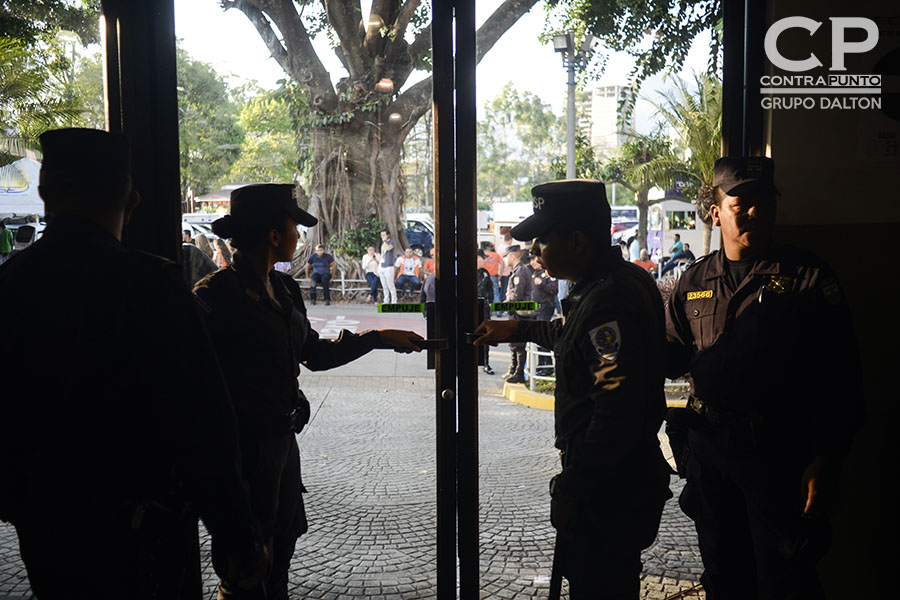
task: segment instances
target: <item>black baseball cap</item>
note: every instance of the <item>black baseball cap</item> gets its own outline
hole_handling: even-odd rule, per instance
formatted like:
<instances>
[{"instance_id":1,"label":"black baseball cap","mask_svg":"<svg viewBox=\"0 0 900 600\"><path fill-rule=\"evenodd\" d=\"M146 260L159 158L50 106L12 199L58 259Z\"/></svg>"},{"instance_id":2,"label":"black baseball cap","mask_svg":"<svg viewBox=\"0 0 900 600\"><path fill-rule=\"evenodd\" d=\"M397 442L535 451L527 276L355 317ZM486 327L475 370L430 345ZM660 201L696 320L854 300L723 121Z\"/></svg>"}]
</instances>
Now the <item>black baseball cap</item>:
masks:
<instances>
[{"instance_id":1,"label":"black baseball cap","mask_svg":"<svg viewBox=\"0 0 900 600\"><path fill-rule=\"evenodd\" d=\"M42 155L41 171L42 178L53 175L67 176L75 173L81 183L94 184L108 181L110 177L127 176L131 174L131 150L129 140L125 135L101 130L82 128L63 128L47 131L39 136Z\"/></svg>"},{"instance_id":2,"label":"black baseball cap","mask_svg":"<svg viewBox=\"0 0 900 600\"><path fill-rule=\"evenodd\" d=\"M719 187L725 194L733 196L754 191L769 191L779 194L774 184L774 161L767 157L724 157L716 160L714 167L714 176L713 185Z\"/></svg>"},{"instance_id":3,"label":"black baseball cap","mask_svg":"<svg viewBox=\"0 0 900 600\"><path fill-rule=\"evenodd\" d=\"M567 223L588 225L602 235L609 235L611 219L609 205L606 198L605 184L601 181L588 179L572 179L543 183L532 188L533 206L534 213L509 231L512 237L521 241L529 241L542 235L558 224Z\"/></svg>"},{"instance_id":4,"label":"black baseball cap","mask_svg":"<svg viewBox=\"0 0 900 600\"><path fill-rule=\"evenodd\" d=\"M521 249L520 245L516 244L513 244L508 246L503 253L503 257L505 257L512 253L517 252L519 252Z\"/></svg>"},{"instance_id":5,"label":"black baseball cap","mask_svg":"<svg viewBox=\"0 0 900 600\"><path fill-rule=\"evenodd\" d=\"M307 226L317 225L318 219L301 208L297 205L296 189L293 184L284 184L270 183L268 184L253 184L241 187L232 191L230 196L231 206L230 213L232 217L238 220L251 220L262 215L282 212L290 217L299 224Z\"/></svg>"}]
</instances>

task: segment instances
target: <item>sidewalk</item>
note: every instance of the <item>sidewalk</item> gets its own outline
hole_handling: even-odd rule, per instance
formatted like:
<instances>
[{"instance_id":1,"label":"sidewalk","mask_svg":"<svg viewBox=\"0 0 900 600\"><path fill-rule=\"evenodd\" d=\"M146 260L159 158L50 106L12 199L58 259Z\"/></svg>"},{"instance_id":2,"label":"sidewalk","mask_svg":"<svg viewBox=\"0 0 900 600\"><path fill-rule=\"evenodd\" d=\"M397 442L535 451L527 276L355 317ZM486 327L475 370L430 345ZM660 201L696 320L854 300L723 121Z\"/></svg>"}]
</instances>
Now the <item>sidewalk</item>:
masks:
<instances>
[{"instance_id":1,"label":"sidewalk","mask_svg":"<svg viewBox=\"0 0 900 600\"><path fill-rule=\"evenodd\" d=\"M298 543L290 579L291 597L316 599L363 598L400 600L434 598L435 545L435 408L433 372L425 369L425 356L376 351L348 366L321 373L304 372L300 382L312 405L312 423L299 435L310 530ZM508 350L491 348L491 363L498 375L480 375L480 465L482 598L547 597L554 537L549 521L548 479L558 470L557 454L553 446L553 412L529 408L503 399L501 374L508 366ZM668 503L656 543L644 555L642 598L659 599L693 586L702 570L692 525L673 500ZM422 315L378 315L373 306L335 305L310 307L315 327L326 334L341 324L359 330L386 327L410 328L425 334ZM0 599L29 596L27 580L18 555L13 528L0 525ZM214 598L215 579L209 559L209 543L204 533L203 551L207 598ZM682 485L673 477L675 496Z\"/></svg>"}]
</instances>

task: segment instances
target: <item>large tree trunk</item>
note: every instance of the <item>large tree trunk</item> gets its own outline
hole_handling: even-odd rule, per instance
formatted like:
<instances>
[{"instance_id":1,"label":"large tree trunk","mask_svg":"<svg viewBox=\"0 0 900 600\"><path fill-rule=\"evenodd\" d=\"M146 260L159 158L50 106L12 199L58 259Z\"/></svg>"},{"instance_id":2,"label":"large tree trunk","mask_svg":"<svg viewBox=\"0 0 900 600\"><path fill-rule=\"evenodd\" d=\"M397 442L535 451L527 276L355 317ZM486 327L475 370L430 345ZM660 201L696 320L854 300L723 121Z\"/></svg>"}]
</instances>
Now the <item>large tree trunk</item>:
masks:
<instances>
[{"instance_id":1,"label":"large tree trunk","mask_svg":"<svg viewBox=\"0 0 900 600\"><path fill-rule=\"evenodd\" d=\"M398 225L398 217L401 212L401 196L399 192L400 154L408 129L396 130L385 124L380 125L361 116L346 124L318 127L313 134L313 158L315 166L309 192L309 212L319 219L319 224L309 231L307 248L314 248L317 243L328 244L334 236L340 236L355 226L359 220L374 216L385 223L393 238L402 244L406 243L405 232ZM378 245L378 239L370 242Z\"/></svg>"}]
</instances>

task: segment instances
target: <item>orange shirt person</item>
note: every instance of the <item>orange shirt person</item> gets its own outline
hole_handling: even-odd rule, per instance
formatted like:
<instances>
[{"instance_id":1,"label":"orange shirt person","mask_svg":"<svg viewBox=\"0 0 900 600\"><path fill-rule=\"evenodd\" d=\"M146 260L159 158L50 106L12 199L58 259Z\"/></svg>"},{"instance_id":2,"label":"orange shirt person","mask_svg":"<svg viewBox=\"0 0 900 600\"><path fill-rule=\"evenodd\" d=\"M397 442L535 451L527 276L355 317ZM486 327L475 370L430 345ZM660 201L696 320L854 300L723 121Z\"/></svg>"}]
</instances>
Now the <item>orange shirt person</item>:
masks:
<instances>
[{"instance_id":1,"label":"orange shirt person","mask_svg":"<svg viewBox=\"0 0 900 600\"><path fill-rule=\"evenodd\" d=\"M645 249L640 250L640 256L639 260L634 260L633 263L643 268L648 271L655 271L658 267L657 263L650 260L648 251Z\"/></svg>"}]
</instances>

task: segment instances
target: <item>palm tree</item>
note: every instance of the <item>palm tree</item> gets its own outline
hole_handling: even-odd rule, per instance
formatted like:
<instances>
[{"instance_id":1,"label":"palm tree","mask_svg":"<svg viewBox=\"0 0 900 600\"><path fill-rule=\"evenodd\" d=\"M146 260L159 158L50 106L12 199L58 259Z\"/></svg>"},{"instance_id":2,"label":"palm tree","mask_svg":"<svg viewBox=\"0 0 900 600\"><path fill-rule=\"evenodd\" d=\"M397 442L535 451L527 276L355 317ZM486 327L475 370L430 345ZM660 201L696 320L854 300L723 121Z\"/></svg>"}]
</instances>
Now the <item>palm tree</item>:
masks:
<instances>
[{"instance_id":1,"label":"palm tree","mask_svg":"<svg viewBox=\"0 0 900 600\"><path fill-rule=\"evenodd\" d=\"M601 173L604 181L619 183L635 194L635 204L639 210L638 241L640 249L647 249L647 233L649 209L650 205L665 199L649 200L649 192L654 187L670 189L677 175L683 168L681 158L674 153L671 140L667 137L661 127L649 134L635 134L620 147L616 155L604 164Z\"/></svg>"},{"instance_id":2,"label":"palm tree","mask_svg":"<svg viewBox=\"0 0 900 600\"><path fill-rule=\"evenodd\" d=\"M704 73L694 75L695 90L690 90L685 80L677 79L674 88L661 93L659 102L650 100L657 112L677 132L684 159L677 171L687 176L693 185L688 190L696 192L695 204L698 216L704 224L703 253L709 253L712 228L712 221L709 210L714 201L713 174L715 160L721 156L722 135L722 85L720 80Z\"/></svg>"},{"instance_id":3,"label":"palm tree","mask_svg":"<svg viewBox=\"0 0 900 600\"><path fill-rule=\"evenodd\" d=\"M38 137L46 130L74 122L83 110L70 98L61 97L51 77L49 67L32 58L32 53L18 41L3 37L0 41L0 176L10 182L21 183L22 176L11 164L31 151L37 153L39 148Z\"/></svg>"}]
</instances>

